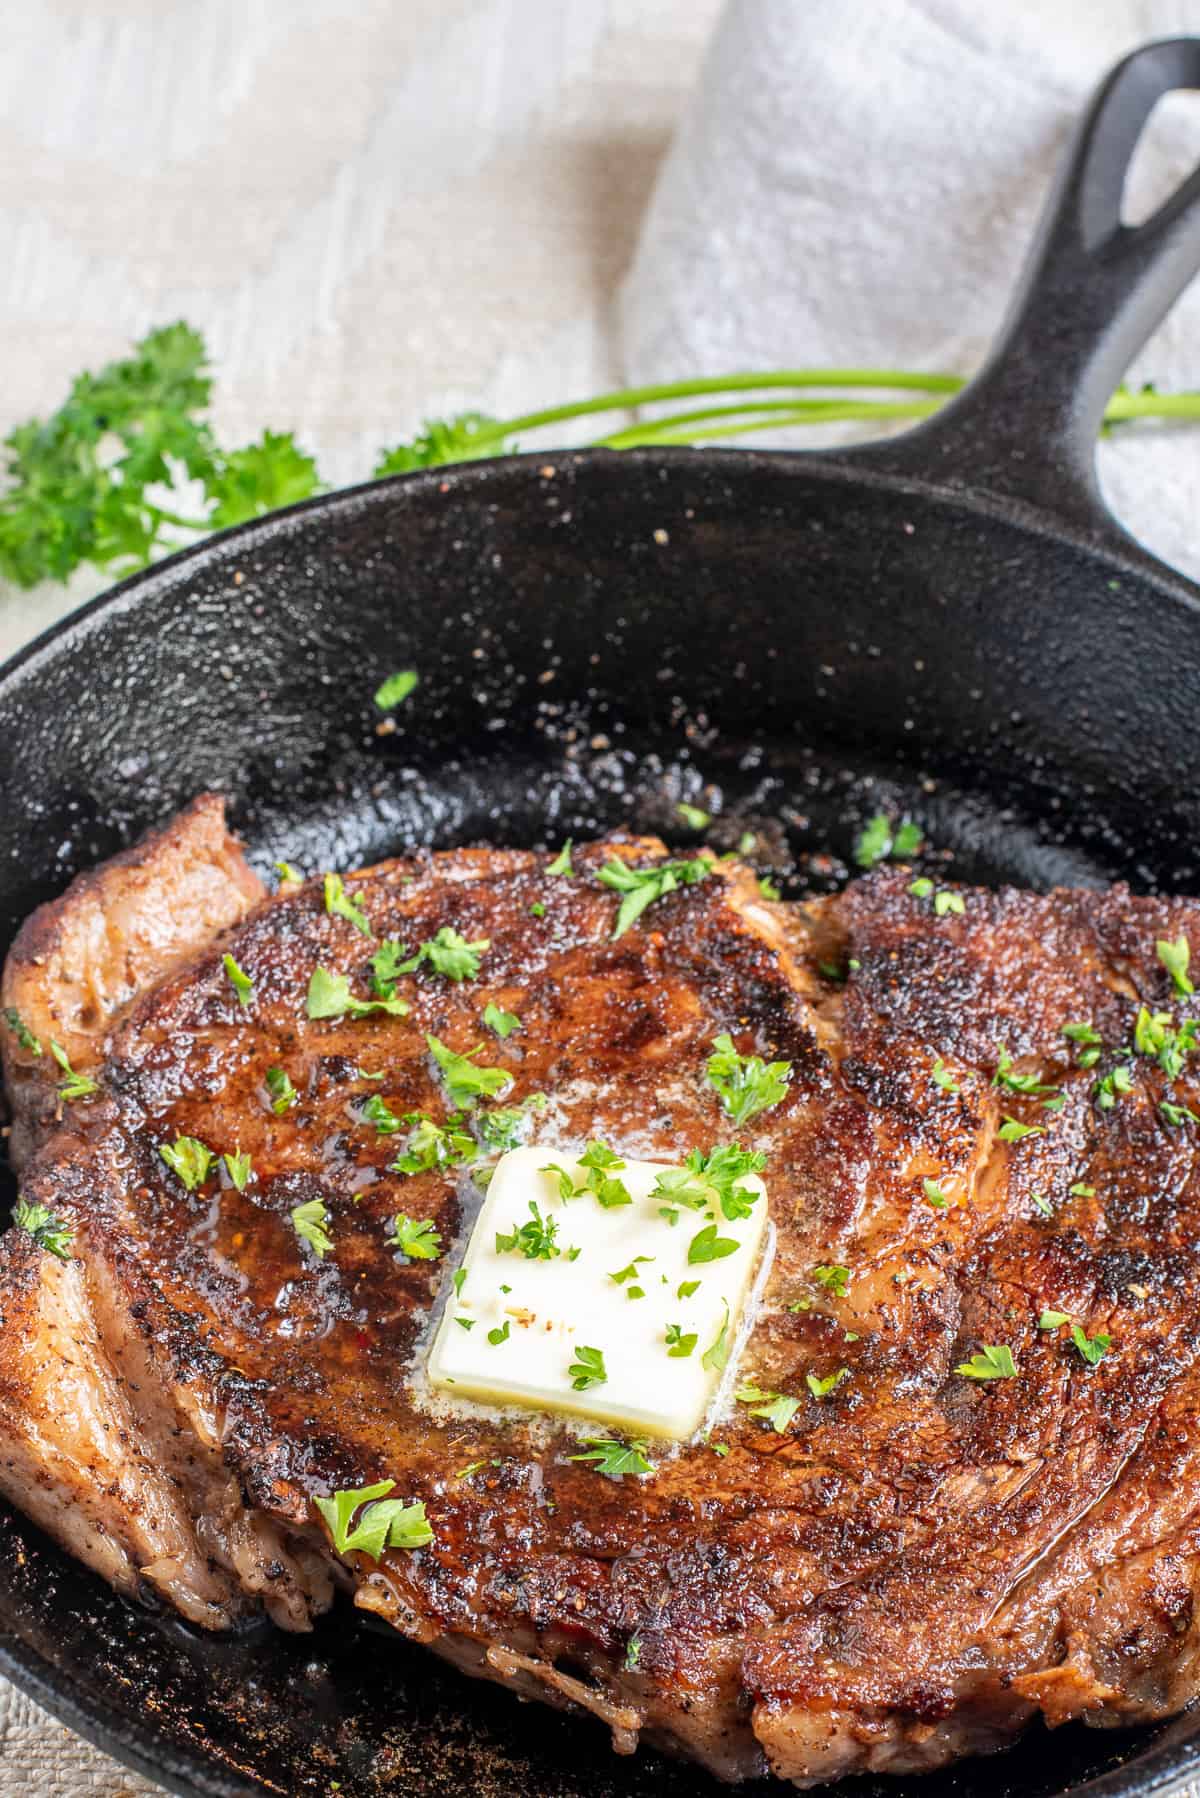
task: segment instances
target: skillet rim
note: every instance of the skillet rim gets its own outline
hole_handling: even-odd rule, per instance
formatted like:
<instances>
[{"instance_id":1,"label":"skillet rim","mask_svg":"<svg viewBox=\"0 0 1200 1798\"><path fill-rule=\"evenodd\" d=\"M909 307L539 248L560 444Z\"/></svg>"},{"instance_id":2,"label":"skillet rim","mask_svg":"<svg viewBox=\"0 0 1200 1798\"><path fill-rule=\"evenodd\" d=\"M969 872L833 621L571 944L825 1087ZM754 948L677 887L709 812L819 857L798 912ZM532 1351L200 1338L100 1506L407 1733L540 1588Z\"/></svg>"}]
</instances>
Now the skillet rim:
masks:
<instances>
[{"instance_id":1,"label":"skillet rim","mask_svg":"<svg viewBox=\"0 0 1200 1798\"><path fill-rule=\"evenodd\" d=\"M951 506L968 516L1003 523L1039 541L1066 548L1103 568L1135 578L1164 601L1180 603L1200 617L1200 585L1161 562L1102 509L1087 527L1017 498L954 481L929 480L887 463L886 450L901 438L872 441L861 458L853 447L842 455L729 447L541 450L422 469L321 494L202 539L104 589L46 628L0 665L0 691L21 686L22 676L52 654L70 653L81 635L112 610L136 608L195 568L222 564L272 547L315 516L329 518L388 505L401 495L417 506L426 498L441 499L452 486L461 495L480 495L526 468L535 474L552 460L585 480L590 469L628 463L631 478L643 480L658 469L698 467L705 473L746 482L769 469L871 492L886 492ZM139 1716L108 1712L83 1689L73 1673L44 1659L33 1646L7 1634L0 1616L0 1673L52 1716L120 1763L184 1798L252 1798L275 1789L196 1750L172 1743ZM1160 1742L1070 1791L1081 1798L1165 1798L1200 1767L1200 1727L1182 1739Z\"/></svg>"}]
</instances>

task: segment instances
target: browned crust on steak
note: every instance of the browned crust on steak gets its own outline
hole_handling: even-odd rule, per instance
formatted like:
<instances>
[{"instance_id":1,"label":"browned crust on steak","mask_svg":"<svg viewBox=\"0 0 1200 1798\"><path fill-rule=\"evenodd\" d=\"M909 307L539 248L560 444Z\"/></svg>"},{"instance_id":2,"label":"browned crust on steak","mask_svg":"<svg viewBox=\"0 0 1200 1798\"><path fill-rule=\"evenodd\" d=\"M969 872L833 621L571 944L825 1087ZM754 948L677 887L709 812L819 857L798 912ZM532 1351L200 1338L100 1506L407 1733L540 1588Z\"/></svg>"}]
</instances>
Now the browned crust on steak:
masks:
<instances>
[{"instance_id":1,"label":"browned crust on steak","mask_svg":"<svg viewBox=\"0 0 1200 1798\"><path fill-rule=\"evenodd\" d=\"M19 1167L29 1151L35 1133L56 1115L54 1087L60 1073L46 1050L50 1039L57 1041L77 1070L88 1071L99 1055L107 1033L125 1006L240 920L265 894L261 883L246 864L239 843L226 830L223 799L207 793L134 846L77 877L60 897L37 908L24 923L9 953L0 985L0 1008L13 1009L43 1047L40 1056L21 1046L13 1029L0 1029L4 1075L17 1119L10 1151Z\"/></svg>"},{"instance_id":2,"label":"browned crust on steak","mask_svg":"<svg viewBox=\"0 0 1200 1798\"><path fill-rule=\"evenodd\" d=\"M435 1543L354 1566L359 1602L465 1667L604 1716L625 1747L640 1733L737 1778L769 1764L801 1786L857 1770L914 1771L1005 1740L1040 1709L1049 1720L1131 1721L1175 1710L1196 1691L1198 1227L1195 1132L1163 1122L1164 1074L1140 1056L1129 1096L1101 1112L1093 1085L1130 1037L1138 1002L1185 1016L1153 948L1160 936L1200 938L1197 907L1127 894L964 891L965 914L937 917L898 874L875 875L805 912L765 905L735 863L653 905L625 938L610 941L616 899L593 879L608 847L576 851L576 879L547 877L542 855L481 851L386 864L346 880L379 936L422 941L444 924L491 942L479 980L455 985L424 970L404 983L411 1016L309 1022L304 992L318 961L365 994L371 943L324 909L319 881L263 904L227 940L256 989L243 1009L213 949L133 1003L106 1042L99 1099L77 1107L28 1172L27 1190L77 1227L92 1320L126 1311L136 1320L143 1380L292 1554L297 1604L315 1609L313 1495L386 1476L427 1507ZM657 1459L653 1478L612 1482L569 1460L576 1438L556 1422L428 1408L413 1358L447 1264L405 1262L382 1245L393 1212L432 1218L448 1246L464 1229L464 1191L453 1177L389 1173L397 1147L358 1115L377 1090L395 1111L447 1111L424 1046L425 1030L512 1073L510 1104L540 1089L553 1096L538 1138L569 1145L594 1135L663 1160L730 1138L703 1066L719 1030L795 1066L789 1097L740 1134L763 1151L778 1252L740 1376L801 1401L783 1435L738 1408L718 1425L726 1456L699 1442ZM242 1195L222 1176L187 1194L156 1151L179 1132L251 1153L255 1177ZM47 1325L30 1311L31 1251L22 1244L1 1281L0 1352L12 1358ZM37 1397L15 1381L0 1386L0 1435L31 1478L46 1457L29 1432ZM1058 1112L992 1085L999 1044L1065 1096ZM328 1204L335 1252L319 1263L297 1240L287 1214L312 1196ZM978 1385L953 1371L983 1343L1009 1343L1020 1377ZM1060 1308L1113 1346L1095 1368L1037 1318ZM1078 1067L1060 1026L1090 1018L1108 1045L1098 1070ZM284 1065L301 1098L282 1118L270 1111L262 1077ZM524 1030L500 1043L479 1028L487 1000L520 1013ZM844 1299L820 1288L811 1270L837 1261L852 1273ZM1011 1144L996 1135L1005 1113L1043 1131ZM842 1366L851 1376L822 1401L805 1384ZM180 1477L202 1512L212 1463ZM161 1410L134 1418L154 1460ZM215 1558L245 1598L256 1594L228 1552ZM643 842L618 849L639 863L666 852ZM843 986L819 971L831 958L854 970ZM953 1094L931 1080L937 1058L960 1084ZM952 1201L941 1211L925 1200L926 1176ZM1172 1095L1200 1108L1186 1076Z\"/></svg>"}]
</instances>

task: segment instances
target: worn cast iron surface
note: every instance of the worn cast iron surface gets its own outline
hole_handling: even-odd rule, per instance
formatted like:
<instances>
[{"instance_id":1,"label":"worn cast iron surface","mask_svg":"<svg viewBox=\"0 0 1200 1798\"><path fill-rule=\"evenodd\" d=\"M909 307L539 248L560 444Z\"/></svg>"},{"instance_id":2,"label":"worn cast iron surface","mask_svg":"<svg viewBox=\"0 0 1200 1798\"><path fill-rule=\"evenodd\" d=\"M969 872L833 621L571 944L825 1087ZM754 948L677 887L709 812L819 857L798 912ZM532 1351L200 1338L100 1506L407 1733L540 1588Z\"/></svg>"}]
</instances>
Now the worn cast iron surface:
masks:
<instances>
[{"instance_id":1,"label":"worn cast iron surface","mask_svg":"<svg viewBox=\"0 0 1200 1798\"><path fill-rule=\"evenodd\" d=\"M1090 448L1107 392L1200 261L1198 178L1137 231L1118 223L1123 173L1145 118L1164 91L1200 82L1200 46L1188 39L1139 52L1101 90L1066 168L1012 323L981 379L935 423L898 442L830 460L725 452L534 457L406 478L306 506L182 556L108 595L23 654L0 677L0 941L6 943L29 908L206 787L225 791L257 865L350 866L418 844L554 844L624 825L673 836L677 799L706 797L718 848L754 827L789 894L837 883L861 818L877 809L908 810L953 858L956 877L1042 885L1127 879L1139 890L1197 891L1200 820L1200 593L1125 540L1097 500ZM16 1516L0 1511L0 1667L84 1733L181 1792L388 1795L551 1793L566 1798L682 1798L706 1790L704 1776L649 1756L616 1761L597 1725L522 1707L339 1612L307 1640L263 1632L212 1640L125 1605ZM1155 1793L1200 1762L1188 1718L1148 1732L1038 1731L1008 1754L921 1781L924 1796ZM403 666L422 676L393 733L380 735L369 697L383 675ZM846 1798L916 1788L856 1780Z\"/></svg>"}]
</instances>

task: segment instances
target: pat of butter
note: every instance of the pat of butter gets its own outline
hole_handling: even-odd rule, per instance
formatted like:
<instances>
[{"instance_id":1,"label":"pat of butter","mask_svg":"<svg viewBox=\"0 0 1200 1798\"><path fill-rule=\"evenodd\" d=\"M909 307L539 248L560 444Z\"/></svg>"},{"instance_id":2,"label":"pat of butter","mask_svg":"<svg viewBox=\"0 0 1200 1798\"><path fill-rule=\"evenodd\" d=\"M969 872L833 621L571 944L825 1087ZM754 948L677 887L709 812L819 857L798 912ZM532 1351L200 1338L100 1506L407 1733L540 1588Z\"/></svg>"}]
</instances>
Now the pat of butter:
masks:
<instances>
[{"instance_id":1,"label":"pat of butter","mask_svg":"<svg viewBox=\"0 0 1200 1798\"><path fill-rule=\"evenodd\" d=\"M628 1190L631 1202L606 1207L588 1190L563 1201L557 1174L542 1171L555 1163L581 1188L589 1173L574 1157L544 1146L523 1146L499 1160L466 1251L458 1293L452 1291L427 1364L430 1383L459 1397L586 1417L632 1434L684 1440L699 1428L733 1343L767 1224L766 1190L757 1175L743 1175L737 1183L757 1195L746 1217L727 1220L714 1192L702 1209L687 1208L652 1190L669 1164L630 1160L609 1172ZM533 1207L554 1230L552 1257L525 1254L541 1237ZM526 1225L533 1229L513 1247L496 1246ZM577 1388L574 1380L602 1369L604 1380ZM716 1240L718 1258L702 1258Z\"/></svg>"}]
</instances>

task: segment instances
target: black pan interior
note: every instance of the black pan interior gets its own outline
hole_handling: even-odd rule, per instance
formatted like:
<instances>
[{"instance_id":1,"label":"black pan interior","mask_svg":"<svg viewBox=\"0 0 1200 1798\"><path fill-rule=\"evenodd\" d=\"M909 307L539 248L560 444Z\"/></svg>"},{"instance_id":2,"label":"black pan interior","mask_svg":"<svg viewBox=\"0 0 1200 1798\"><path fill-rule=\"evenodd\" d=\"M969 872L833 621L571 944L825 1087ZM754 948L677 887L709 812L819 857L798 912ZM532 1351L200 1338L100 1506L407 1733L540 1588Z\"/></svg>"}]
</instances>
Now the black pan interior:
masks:
<instances>
[{"instance_id":1,"label":"black pan interior","mask_svg":"<svg viewBox=\"0 0 1200 1798\"><path fill-rule=\"evenodd\" d=\"M260 870L281 856L309 869L354 866L419 844L554 844L623 828L695 843L674 812L680 798L711 810L716 848L755 833L754 859L793 897L843 882L860 822L877 809L915 817L955 878L1042 886L1127 880L1139 890L1196 890L1198 760L1188 703L1197 619L1191 594L1130 552L1092 548L1014 510L806 458L681 454L534 458L402 480L316 504L221 540L132 583L23 656L0 681L0 942L36 903L205 787L223 790ZM0 1516L0 1663L78 1725L185 1791L383 1794L548 1792L571 1798L648 1798L708 1790L703 1777L649 1756L613 1761L598 1725L519 1706L339 1614L305 1642L262 1631L218 1642L123 1605L13 1514ZM913 1785L850 1781L847 1795L1146 1791L1154 1765L1191 1765L1186 1723L1135 1734L1067 1730ZM370 697L385 674L417 668L422 684L385 730Z\"/></svg>"}]
</instances>

